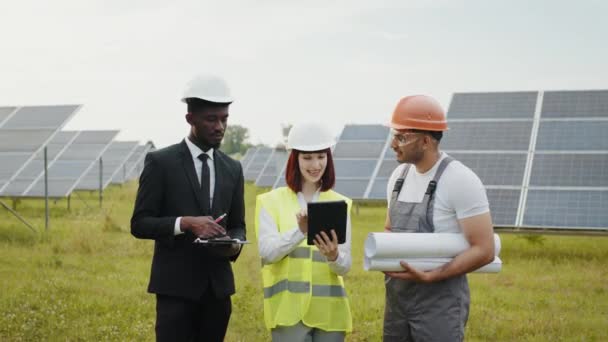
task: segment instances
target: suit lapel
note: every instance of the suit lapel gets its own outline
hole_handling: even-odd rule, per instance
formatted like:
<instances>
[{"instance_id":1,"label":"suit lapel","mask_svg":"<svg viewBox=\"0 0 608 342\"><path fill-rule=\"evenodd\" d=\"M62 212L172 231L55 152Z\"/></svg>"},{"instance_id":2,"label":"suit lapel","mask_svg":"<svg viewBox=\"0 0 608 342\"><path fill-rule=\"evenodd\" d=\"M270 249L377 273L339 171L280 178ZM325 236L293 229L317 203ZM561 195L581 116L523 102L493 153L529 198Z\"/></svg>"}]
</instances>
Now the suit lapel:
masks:
<instances>
[{"instance_id":1,"label":"suit lapel","mask_svg":"<svg viewBox=\"0 0 608 342\"><path fill-rule=\"evenodd\" d=\"M215 149L214 154L215 184L214 188L213 201L212 205L211 212L215 214L216 213L219 215L224 213L218 213L218 209L221 198L221 190L223 187L224 178L224 173L226 169L226 166L222 157Z\"/></svg>"},{"instance_id":2,"label":"suit lapel","mask_svg":"<svg viewBox=\"0 0 608 342\"><path fill-rule=\"evenodd\" d=\"M181 145L182 149L181 152L180 157L182 161L182 165L186 174L198 203L198 207L202 209L202 202L203 204L202 195L200 188L199 180L197 178L192 157L185 141L182 141Z\"/></svg>"}]
</instances>

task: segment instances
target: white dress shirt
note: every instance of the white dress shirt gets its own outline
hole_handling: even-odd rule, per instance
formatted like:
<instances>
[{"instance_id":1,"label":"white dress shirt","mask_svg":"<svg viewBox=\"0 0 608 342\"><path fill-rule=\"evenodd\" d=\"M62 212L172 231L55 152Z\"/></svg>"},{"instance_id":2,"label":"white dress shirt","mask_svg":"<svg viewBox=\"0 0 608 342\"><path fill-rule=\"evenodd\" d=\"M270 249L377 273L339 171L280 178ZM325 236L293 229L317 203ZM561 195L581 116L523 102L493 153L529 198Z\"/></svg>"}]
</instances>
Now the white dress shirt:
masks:
<instances>
[{"instance_id":1,"label":"white dress shirt","mask_svg":"<svg viewBox=\"0 0 608 342\"><path fill-rule=\"evenodd\" d=\"M306 237L301 231L297 225L292 229L283 233L279 233L277 225L269 213L261 207L258 225L259 229L258 236L260 256L264 263L273 263L280 260L298 247ZM334 261L327 261L330 268L333 272L339 275L344 275L351 269L351 229L350 214L347 218L346 239L344 244L338 245L338 258ZM302 193L298 191L297 196L300 207L305 210L307 207L307 201ZM319 190L313 195L312 202L317 201L319 196Z\"/></svg>"},{"instance_id":2,"label":"white dress shirt","mask_svg":"<svg viewBox=\"0 0 608 342\"><path fill-rule=\"evenodd\" d=\"M211 148L206 152L203 151L186 137L185 141L190 152L193 161L198 182L200 187L200 182L202 170L202 161L198 158L200 154L204 153L208 155L207 162L209 169L210 183L209 181L210 187L209 192L210 196L209 201L210 206L212 206L215 186L215 179L214 156L213 151L215 149ZM183 233L180 228L181 216L176 219L174 230L174 235L178 235Z\"/></svg>"}]
</instances>

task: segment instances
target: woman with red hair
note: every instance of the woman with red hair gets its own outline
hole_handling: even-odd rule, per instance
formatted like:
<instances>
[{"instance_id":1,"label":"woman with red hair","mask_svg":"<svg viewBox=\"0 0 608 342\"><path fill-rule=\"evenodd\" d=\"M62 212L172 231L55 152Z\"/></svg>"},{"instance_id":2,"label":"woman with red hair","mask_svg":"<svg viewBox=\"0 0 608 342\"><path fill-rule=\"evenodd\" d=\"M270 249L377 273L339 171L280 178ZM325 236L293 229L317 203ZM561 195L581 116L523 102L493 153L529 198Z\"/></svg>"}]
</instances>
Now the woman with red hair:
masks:
<instances>
[{"instance_id":1,"label":"woman with red hair","mask_svg":"<svg viewBox=\"0 0 608 342\"><path fill-rule=\"evenodd\" d=\"M291 150L285 174L287 186L257 196L255 225L261 259L264 288L264 316L266 328L271 329L272 341L344 341L345 333L352 331L352 316L342 277L351 269L350 243L351 237L350 210L352 201L332 190L335 183L335 174L331 150L336 140L325 127L317 124L294 125L288 137L288 146ZM335 231L331 230L331 235L324 232L315 236L314 246L307 245L306 237L308 230L307 203L311 202L345 200L348 207L346 242L339 245Z\"/></svg>"}]
</instances>

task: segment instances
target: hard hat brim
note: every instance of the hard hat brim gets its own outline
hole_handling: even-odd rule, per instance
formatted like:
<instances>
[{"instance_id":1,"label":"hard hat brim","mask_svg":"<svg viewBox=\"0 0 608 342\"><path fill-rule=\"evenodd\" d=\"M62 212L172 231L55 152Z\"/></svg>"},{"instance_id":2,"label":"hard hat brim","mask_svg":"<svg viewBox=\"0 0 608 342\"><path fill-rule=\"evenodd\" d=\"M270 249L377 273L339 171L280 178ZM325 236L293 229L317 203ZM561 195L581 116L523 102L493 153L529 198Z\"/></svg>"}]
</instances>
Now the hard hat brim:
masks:
<instances>
[{"instance_id":1,"label":"hard hat brim","mask_svg":"<svg viewBox=\"0 0 608 342\"><path fill-rule=\"evenodd\" d=\"M303 145L296 145L292 146L288 145L287 148L291 150L296 150L306 152L311 152L323 150L330 148L336 144L335 140L331 143L327 143L314 145L301 146Z\"/></svg>"},{"instance_id":2,"label":"hard hat brim","mask_svg":"<svg viewBox=\"0 0 608 342\"><path fill-rule=\"evenodd\" d=\"M438 123L432 124L428 122L424 122L423 124L418 123L397 124L392 122L385 125L386 126L396 130L402 130L409 129L429 131L445 131L449 130L446 123L442 122L443 123Z\"/></svg>"},{"instance_id":3,"label":"hard hat brim","mask_svg":"<svg viewBox=\"0 0 608 342\"><path fill-rule=\"evenodd\" d=\"M204 98L198 97L183 97L180 102L187 103L187 99L192 98L197 98L206 101L214 103L226 104L230 104L235 101L232 97L208 97Z\"/></svg>"}]
</instances>

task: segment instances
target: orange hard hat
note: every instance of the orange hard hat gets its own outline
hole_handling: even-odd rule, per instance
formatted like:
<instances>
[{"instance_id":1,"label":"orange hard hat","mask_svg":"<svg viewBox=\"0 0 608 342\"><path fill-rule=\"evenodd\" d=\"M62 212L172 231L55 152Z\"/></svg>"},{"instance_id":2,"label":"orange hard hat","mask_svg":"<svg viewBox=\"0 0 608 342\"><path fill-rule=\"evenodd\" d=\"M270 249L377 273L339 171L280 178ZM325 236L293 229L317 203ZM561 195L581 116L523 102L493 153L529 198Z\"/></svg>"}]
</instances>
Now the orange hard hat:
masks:
<instances>
[{"instance_id":1,"label":"orange hard hat","mask_svg":"<svg viewBox=\"0 0 608 342\"><path fill-rule=\"evenodd\" d=\"M392 128L398 130L409 129L413 129L429 131L446 131L448 128L445 113L440 104L434 98L424 95L415 95L402 98L398 103L392 115L392 119L389 125Z\"/></svg>"}]
</instances>

